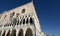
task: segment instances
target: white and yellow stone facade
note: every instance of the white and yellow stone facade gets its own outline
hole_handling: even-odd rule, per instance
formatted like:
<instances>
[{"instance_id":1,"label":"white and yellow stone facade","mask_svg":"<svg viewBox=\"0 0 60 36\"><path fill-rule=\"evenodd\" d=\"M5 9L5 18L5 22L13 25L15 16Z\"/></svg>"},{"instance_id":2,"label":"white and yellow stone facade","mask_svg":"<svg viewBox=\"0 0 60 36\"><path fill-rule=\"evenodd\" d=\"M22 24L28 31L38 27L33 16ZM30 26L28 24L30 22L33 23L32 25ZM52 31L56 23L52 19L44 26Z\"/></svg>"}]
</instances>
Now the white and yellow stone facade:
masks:
<instances>
[{"instance_id":1,"label":"white and yellow stone facade","mask_svg":"<svg viewBox=\"0 0 60 36\"><path fill-rule=\"evenodd\" d=\"M0 14L0 36L45 36L41 31L40 24L38 18L36 14L36 12L33 5L33 2L29 2L31 3L28 3L19 7L17 7L8 11L3 12L5 13Z\"/></svg>"}]
</instances>

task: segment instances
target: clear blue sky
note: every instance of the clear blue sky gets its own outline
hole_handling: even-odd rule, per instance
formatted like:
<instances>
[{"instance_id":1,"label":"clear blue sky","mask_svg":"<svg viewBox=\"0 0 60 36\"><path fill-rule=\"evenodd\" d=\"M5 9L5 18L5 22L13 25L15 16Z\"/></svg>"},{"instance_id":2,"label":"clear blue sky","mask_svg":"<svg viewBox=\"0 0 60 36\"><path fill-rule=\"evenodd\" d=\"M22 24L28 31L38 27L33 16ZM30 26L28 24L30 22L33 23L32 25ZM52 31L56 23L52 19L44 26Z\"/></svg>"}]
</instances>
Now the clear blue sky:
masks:
<instances>
[{"instance_id":1,"label":"clear blue sky","mask_svg":"<svg viewBox=\"0 0 60 36\"><path fill-rule=\"evenodd\" d=\"M34 0L34 4L36 11L37 14L40 21L40 23L42 31L48 34L60 34L60 0ZM6 10L9 10L22 5L31 1L32 0L0 0L0 13L1 13Z\"/></svg>"}]
</instances>

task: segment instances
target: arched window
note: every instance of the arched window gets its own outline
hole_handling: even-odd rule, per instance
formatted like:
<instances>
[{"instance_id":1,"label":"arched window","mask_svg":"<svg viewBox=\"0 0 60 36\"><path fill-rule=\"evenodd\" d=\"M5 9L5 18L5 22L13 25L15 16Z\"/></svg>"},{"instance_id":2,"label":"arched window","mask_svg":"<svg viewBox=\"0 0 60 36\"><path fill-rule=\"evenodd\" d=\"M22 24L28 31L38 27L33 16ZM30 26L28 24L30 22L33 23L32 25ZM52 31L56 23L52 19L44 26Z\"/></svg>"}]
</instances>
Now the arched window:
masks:
<instances>
[{"instance_id":1,"label":"arched window","mask_svg":"<svg viewBox=\"0 0 60 36\"><path fill-rule=\"evenodd\" d=\"M14 16L15 12L14 12L10 14L10 18L12 18Z\"/></svg>"},{"instance_id":2,"label":"arched window","mask_svg":"<svg viewBox=\"0 0 60 36\"><path fill-rule=\"evenodd\" d=\"M33 36L33 35L32 31L29 27L26 32L25 36Z\"/></svg>"},{"instance_id":3,"label":"arched window","mask_svg":"<svg viewBox=\"0 0 60 36\"><path fill-rule=\"evenodd\" d=\"M22 9L22 13L25 13L25 9Z\"/></svg>"},{"instance_id":4,"label":"arched window","mask_svg":"<svg viewBox=\"0 0 60 36\"><path fill-rule=\"evenodd\" d=\"M34 22L31 16L30 18L30 23L33 24Z\"/></svg>"},{"instance_id":5,"label":"arched window","mask_svg":"<svg viewBox=\"0 0 60 36\"><path fill-rule=\"evenodd\" d=\"M28 19L27 17L26 22L28 25Z\"/></svg>"},{"instance_id":6,"label":"arched window","mask_svg":"<svg viewBox=\"0 0 60 36\"><path fill-rule=\"evenodd\" d=\"M20 29L18 35L19 36L23 36L23 31L24 30Z\"/></svg>"},{"instance_id":7,"label":"arched window","mask_svg":"<svg viewBox=\"0 0 60 36\"><path fill-rule=\"evenodd\" d=\"M11 24L10 25L11 27Z\"/></svg>"},{"instance_id":8,"label":"arched window","mask_svg":"<svg viewBox=\"0 0 60 36\"><path fill-rule=\"evenodd\" d=\"M21 19L20 24L21 25L23 21L23 19Z\"/></svg>"},{"instance_id":9,"label":"arched window","mask_svg":"<svg viewBox=\"0 0 60 36\"><path fill-rule=\"evenodd\" d=\"M25 19L23 19L23 24L25 24Z\"/></svg>"},{"instance_id":10,"label":"arched window","mask_svg":"<svg viewBox=\"0 0 60 36\"><path fill-rule=\"evenodd\" d=\"M30 18L30 15L29 16Z\"/></svg>"},{"instance_id":11,"label":"arched window","mask_svg":"<svg viewBox=\"0 0 60 36\"><path fill-rule=\"evenodd\" d=\"M16 30L14 29L12 29L12 34L11 32L10 36L16 36Z\"/></svg>"},{"instance_id":12,"label":"arched window","mask_svg":"<svg viewBox=\"0 0 60 36\"><path fill-rule=\"evenodd\" d=\"M27 15L24 17L27 18Z\"/></svg>"}]
</instances>

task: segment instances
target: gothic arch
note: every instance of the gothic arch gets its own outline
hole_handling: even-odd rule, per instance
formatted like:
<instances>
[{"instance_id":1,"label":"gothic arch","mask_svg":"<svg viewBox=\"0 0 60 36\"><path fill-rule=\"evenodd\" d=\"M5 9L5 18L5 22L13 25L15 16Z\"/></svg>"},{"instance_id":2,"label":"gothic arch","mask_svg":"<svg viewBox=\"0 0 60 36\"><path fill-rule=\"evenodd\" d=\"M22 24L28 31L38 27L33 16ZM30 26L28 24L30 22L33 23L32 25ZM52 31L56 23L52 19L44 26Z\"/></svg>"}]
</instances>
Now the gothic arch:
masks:
<instances>
[{"instance_id":1,"label":"gothic arch","mask_svg":"<svg viewBox=\"0 0 60 36\"><path fill-rule=\"evenodd\" d=\"M29 27L26 32L25 36L33 36L33 35L32 31Z\"/></svg>"},{"instance_id":2,"label":"gothic arch","mask_svg":"<svg viewBox=\"0 0 60 36\"><path fill-rule=\"evenodd\" d=\"M23 19L23 24L25 24L25 19Z\"/></svg>"},{"instance_id":3,"label":"gothic arch","mask_svg":"<svg viewBox=\"0 0 60 36\"><path fill-rule=\"evenodd\" d=\"M16 36L16 30L14 29L12 29L12 34L11 32L10 36Z\"/></svg>"},{"instance_id":4,"label":"gothic arch","mask_svg":"<svg viewBox=\"0 0 60 36\"><path fill-rule=\"evenodd\" d=\"M23 29L20 29L18 35L19 36L23 36Z\"/></svg>"},{"instance_id":5,"label":"gothic arch","mask_svg":"<svg viewBox=\"0 0 60 36\"><path fill-rule=\"evenodd\" d=\"M26 22L28 25L28 19L27 17Z\"/></svg>"},{"instance_id":6,"label":"gothic arch","mask_svg":"<svg viewBox=\"0 0 60 36\"><path fill-rule=\"evenodd\" d=\"M34 22L32 17L30 17L30 23L33 24Z\"/></svg>"},{"instance_id":7,"label":"gothic arch","mask_svg":"<svg viewBox=\"0 0 60 36\"><path fill-rule=\"evenodd\" d=\"M6 35L6 36L10 36L10 29L7 34Z\"/></svg>"}]
</instances>

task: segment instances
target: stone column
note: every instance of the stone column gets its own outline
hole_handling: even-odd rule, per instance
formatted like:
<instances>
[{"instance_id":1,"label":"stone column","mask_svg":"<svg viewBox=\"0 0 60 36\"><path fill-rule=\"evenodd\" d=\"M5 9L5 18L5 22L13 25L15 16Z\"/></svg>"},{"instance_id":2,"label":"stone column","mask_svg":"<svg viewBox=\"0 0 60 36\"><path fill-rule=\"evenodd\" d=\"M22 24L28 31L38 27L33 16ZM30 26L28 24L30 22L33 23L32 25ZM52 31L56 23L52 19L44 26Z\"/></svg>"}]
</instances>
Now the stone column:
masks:
<instances>
[{"instance_id":1,"label":"stone column","mask_svg":"<svg viewBox=\"0 0 60 36\"><path fill-rule=\"evenodd\" d=\"M19 27L20 25L21 27L20 22L21 21L19 17Z\"/></svg>"},{"instance_id":2,"label":"stone column","mask_svg":"<svg viewBox=\"0 0 60 36\"><path fill-rule=\"evenodd\" d=\"M36 36L35 32L34 34L33 32L33 36Z\"/></svg>"},{"instance_id":3,"label":"stone column","mask_svg":"<svg viewBox=\"0 0 60 36\"><path fill-rule=\"evenodd\" d=\"M19 31L18 30L17 28L16 30L16 36L18 36Z\"/></svg>"},{"instance_id":4,"label":"stone column","mask_svg":"<svg viewBox=\"0 0 60 36\"><path fill-rule=\"evenodd\" d=\"M28 18L25 18L25 27L26 25L26 19Z\"/></svg>"},{"instance_id":5,"label":"stone column","mask_svg":"<svg viewBox=\"0 0 60 36\"><path fill-rule=\"evenodd\" d=\"M8 30L6 30L5 36L8 34Z\"/></svg>"},{"instance_id":6,"label":"stone column","mask_svg":"<svg viewBox=\"0 0 60 36\"><path fill-rule=\"evenodd\" d=\"M23 36L25 36L25 31L23 29L24 33L23 31Z\"/></svg>"}]
</instances>

